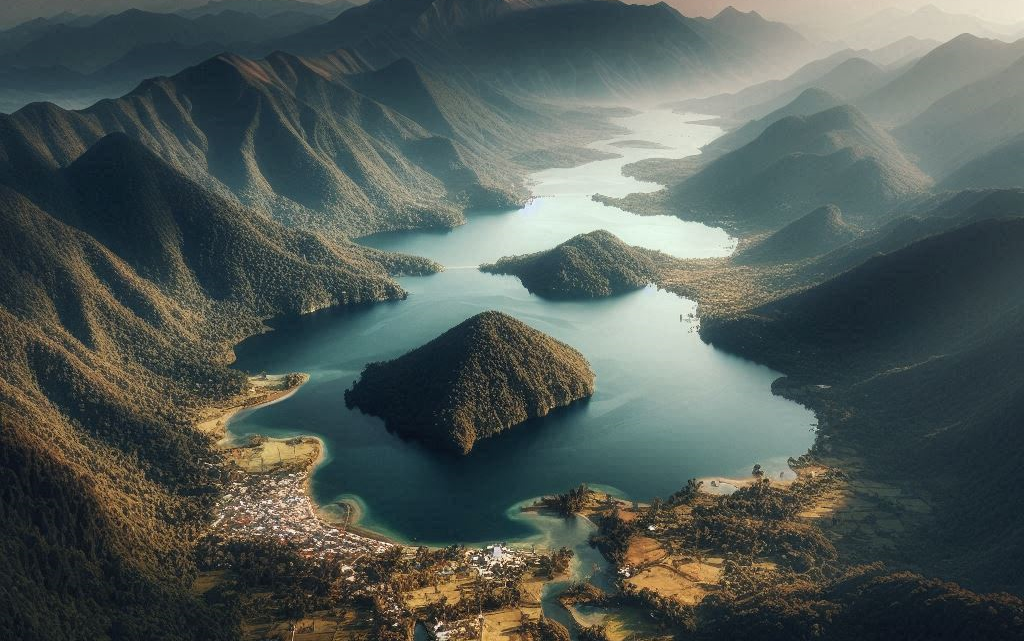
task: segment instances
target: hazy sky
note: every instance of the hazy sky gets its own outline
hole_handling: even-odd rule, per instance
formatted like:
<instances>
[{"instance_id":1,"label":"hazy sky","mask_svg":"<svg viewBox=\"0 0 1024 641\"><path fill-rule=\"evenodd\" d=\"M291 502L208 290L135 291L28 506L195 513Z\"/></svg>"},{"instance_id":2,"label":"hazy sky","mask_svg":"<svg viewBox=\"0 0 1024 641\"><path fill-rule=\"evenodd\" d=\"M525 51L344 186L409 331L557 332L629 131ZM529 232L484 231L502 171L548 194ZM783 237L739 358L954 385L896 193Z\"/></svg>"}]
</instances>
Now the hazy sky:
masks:
<instances>
[{"instance_id":1,"label":"hazy sky","mask_svg":"<svg viewBox=\"0 0 1024 641\"><path fill-rule=\"evenodd\" d=\"M912 10L927 4L933 4L947 11L972 14L990 20L1007 23L1024 21L1024 0L666 0L687 15L712 15L730 4L744 10L757 10L766 16L799 24L809 24L839 21L862 17L888 7L897 6ZM69 10L79 14L106 13L132 7L160 10L166 10L176 7L183 8L202 4L207 0L0 0L0 24ZM650 4L659 0L626 0L641 4ZM321 3L327 0L306 0Z\"/></svg>"},{"instance_id":2,"label":"hazy sky","mask_svg":"<svg viewBox=\"0 0 1024 641\"><path fill-rule=\"evenodd\" d=\"M913 11L929 3L949 12L972 14L990 20L1008 23L1024 21L1024 0L726 0L666 0L686 15L712 15L727 6L732 5L743 10L756 10L767 16L794 22L816 22L823 16L841 17L853 14L863 17L890 7L898 7ZM647 5L658 0L639 0Z\"/></svg>"}]
</instances>

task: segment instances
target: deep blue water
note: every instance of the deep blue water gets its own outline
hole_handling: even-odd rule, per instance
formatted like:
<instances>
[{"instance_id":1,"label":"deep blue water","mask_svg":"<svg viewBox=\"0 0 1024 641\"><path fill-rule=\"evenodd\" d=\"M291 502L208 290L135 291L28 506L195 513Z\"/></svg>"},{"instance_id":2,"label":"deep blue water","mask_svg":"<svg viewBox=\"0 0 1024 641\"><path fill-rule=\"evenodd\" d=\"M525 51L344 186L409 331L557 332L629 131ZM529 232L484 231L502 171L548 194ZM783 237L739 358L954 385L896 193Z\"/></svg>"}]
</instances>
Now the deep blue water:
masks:
<instances>
[{"instance_id":1,"label":"deep blue water","mask_svg":"<svg viewBox=\"0 0 1024 641\"><path fill-rule=\"evenodd\" d=\"M551 544L585 537L584 525L519 517L513 504L584 482L609 486L622 495L642 500L670 494L692 477L743 474L756 462L774 471L783 468L786 457L803 453L812 441L813 414L770 393L773 371L715 350L700 340L691 323L679 320L696 311L692 302L653 288L599 301L549 302L530 295L514 277L486 275L472 267L508 255L549 248L575 234L604 228L635 244L656 248L682 257L726 255L734 245L723 231L666 217L640 217L590 201L590 194L623 195L657 188L621 176L622 164L649 156L689 156L720 132L664 111L622 120L634 132L621 139L643 138L671 146L671 151L627 150L596 145L624 154L624 158L534 175L537 198L527 209L474 215L468 224L451 232L388 234L364 240L368 245L432 257L450 268L440 275L401 279L409 300L352 310L329 311L278 323L274 332L249 339L237 348L237 367L250 371L309 372L312 380L286 401L241 414L228 426L233 436L317 434L327 442L330 459L313 475L314 498L324 505L344 496L357 498L366 511L363 525L406 540L434 543L508 541L543 535ZM478 312L490 309L502 310L582 351L597 373L597 391L592 399L478 444L467 458L439 453L386 432L381 420L345 408L343 395L367 362L398 357Z\"/></svg>"}]
</instances>

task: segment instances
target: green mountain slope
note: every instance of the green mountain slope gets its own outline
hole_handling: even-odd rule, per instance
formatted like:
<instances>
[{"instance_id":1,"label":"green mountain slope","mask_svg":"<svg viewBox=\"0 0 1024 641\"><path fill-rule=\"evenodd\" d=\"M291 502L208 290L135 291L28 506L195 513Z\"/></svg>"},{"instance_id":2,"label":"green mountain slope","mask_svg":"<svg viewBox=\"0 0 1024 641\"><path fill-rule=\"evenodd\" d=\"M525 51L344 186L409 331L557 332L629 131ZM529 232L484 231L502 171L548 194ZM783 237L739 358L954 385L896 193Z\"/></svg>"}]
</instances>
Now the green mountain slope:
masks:
<instances>
[{"instance_id":1,"label":"green mountain slope","mask_svg":"<svg viewBox=\"0 0 1024 641\"><path fill-rule=\"evenodd\" d=\"M754 141L771 125L787 117L794 116L809 116L844 104L841 98L822 89L812 88L804 91L791 102L761 118L751 121L735 130L724 135L702 148L702 158L715 158L738 149Z\"/></svg>"},{"instance_id":2,"label":"green mountain slope","mask_svg":"<svg viewBox=\"0 0 1024 641\"><path fill-rule=\"evenodd\" d=\"M607 231L601 230L577 236L550 250L528 255L502 258L492 265L482 265L480 270L491 273L516 275L530 292L548 298L598 298L640 289L657 280L658 270L647 251L629 246Z\"/></svg>"},{"instance_id":3,"label":"green mountain slope","mask_svg":"<svg viewBox=\"0 0 1024 641\"><path fill-rule=\"evenodd\" d=\"M796 262L827 253L850 242L858 235L858 231L843 220L841 210L832 204L815 210L751 246L740 251L734 256L734 260L741 263L773 263Z\"/></svg>"},{"instance_id":4,"label":"green mountain slope","mask_svg":"<svg viewBox=\"0 0 1024 641\"><path fill-rule=\"evenodd\" d=\"M980 496L969 483L970 471L982 469L990 480L1014 477L1016 458L1006 454L1020 450L1024 381L1015 365L1024 354L1024 288L1021 283L1024 218L984 220L934 235L873 258L819 285L758 308L739 318L712 320L702 327L702 334L714 344L768 364L791 376L783 389L799 389L808 383L831 385L827 390L808 385L804 400L825 409L837 404L848 409L829 432L834 446L849 445L866 455L875 472L924 484L935 501L938 524L932 533L921 533L923 544L908 557L928 560L932 567L967 578L968 583L994 590L1020 584L1012 569L1024 559L1024 542L1019 514L997 508L1010 495L1009 485ZM952 548L961 550L953 559L944 552Z\"/></svg>"},{"instance_id":5,"label":"green mountain slope","mask_svg":"<svg viewBox=\"0 0 1024 641\"><path fill-rule=\"evenodd\" d=\"M350 87L344 80L353 71L366 72L355 60L334 57L312 61L279 54L259 62L232 56L218 57L173 77L150 80L122 99L101 102L83 111L69 112L47 104L32 105L10 116L0 116L0 180L17 184L33 173L67 165L105 134L122 131L147 145L189 176L263 210L289 225L333 233L337 238L412 227L457 225L467 207L507 205L518 199L518 173L483 147L471 151L459 141L440 139L416 123ZM521 136L519 145L539 144L535 130ZM524 127L537 124L523 117Z\"/></svg>"},{"instance_id":6,"label":"green mountain slope","mask_svg":"<svg viewBox=\"0 0 1024 641\"><path fill-rule=\"evenodd\" d=\"M808 117L788 117L771 125L753 142L712 162L693 176L670 188L667 197L670 208L682 216L719 222L739 230L772 230L795 220L800 214L828 203L834 203L850 215L875 218L900 201L922 192L930 185L928 179L906 159L889 136L875 127L856 109L843 105Z\"/></svg>"},{"instance_id":7,"label":"green mountain slope","mask_svg":"<svg viewBox=\"0 0 1024 641\"><path fill-rule=\"evenodd\" d=\"M594 375L585 359L579 352L513 318L498 312L485 312L469 319L430 342L393 361L368 365L352 389L344 393L347 405L384 418L389 429L421 440L431 446L468 454L478 440L494 436L530 419L545 416L551 411L592 395L594 390Z\"/></svg>"},{"instance_id":8,"label":"green mountain slope","mask_svg":"<svg viewBox=\"0 0 1024 641\"><path fill-rule=\"evenodd\" d=\"M0 459L5 480L0 535L3 556L0 589L6 596L2 615L28 639L102 638L207 639L234 638L235 615L194 598L190 590L195 571L190 550L216 495L221 469L210 438L194 430L194 412L199 406L231 397L241 389L245 377L226 368L231 344L263 329L262 319L338 304L401 298L404 294L385 269L433 270L433 264L333 243L320 236L284 228L263 215L204 190L123 134L102 138L67 168L34 173L31 194L0 185L0 276L7 285L0 292Z\"/></svg>"},{"instance_id":9,"label":"green mountain slope","mask_svg":"<svg viewBox=\"0 0 1024 641\"><path fill-rule=\"evenodd\" d=\"M963 34L931 51L896 78L857 103L870 116L886 124L902 124L922 113L938 100L949 94L1005 68L1024 54L1024 41L1010 44L1001 41L984 39L968 34Z\"/></svg>"}]
</instances>

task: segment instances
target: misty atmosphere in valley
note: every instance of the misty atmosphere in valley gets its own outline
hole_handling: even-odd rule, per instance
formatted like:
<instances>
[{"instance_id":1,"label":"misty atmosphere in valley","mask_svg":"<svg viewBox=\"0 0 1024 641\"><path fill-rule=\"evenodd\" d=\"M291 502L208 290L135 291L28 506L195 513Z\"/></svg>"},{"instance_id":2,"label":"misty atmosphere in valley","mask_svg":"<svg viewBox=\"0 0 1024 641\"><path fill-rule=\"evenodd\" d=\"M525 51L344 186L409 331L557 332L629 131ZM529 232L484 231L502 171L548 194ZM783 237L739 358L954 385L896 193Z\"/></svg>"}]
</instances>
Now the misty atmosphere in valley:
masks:
<instances>
[{"instance_id":1,"label":"misty atmosphere in valley","mask_svg":"<svg viewBox=\"0 0 1024 641\"><path fill-rule=\"evenodd\" d=\"M1010 0L429 0L6 0L0 7L0 586L0 638L22 641L701 641L1024 640L1024 519L1017 476L1024 464L1024 3Z\"/></svg>"}]
</instances>

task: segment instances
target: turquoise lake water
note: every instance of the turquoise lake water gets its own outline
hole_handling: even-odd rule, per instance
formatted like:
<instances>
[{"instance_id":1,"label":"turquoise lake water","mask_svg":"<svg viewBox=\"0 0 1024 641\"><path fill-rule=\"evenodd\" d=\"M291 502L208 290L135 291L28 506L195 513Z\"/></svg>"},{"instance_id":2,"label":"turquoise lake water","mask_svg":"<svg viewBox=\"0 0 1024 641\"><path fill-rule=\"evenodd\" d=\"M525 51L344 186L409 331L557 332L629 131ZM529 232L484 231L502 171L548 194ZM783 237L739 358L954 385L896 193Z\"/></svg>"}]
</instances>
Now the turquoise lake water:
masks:
<instances>
[{"instance_id":1,"label":"turquoise lake water","mask_svg":"<svg viewBox=\"0 0 1024 641\"><path fill-rule=\"evenodd\" d=\"M523 210L474 214L467 225L446 233L408 232L375 236L361 241L374 247L427 256L449 267L435 276L400 279L409 300L350 310L332 310L276 323L274 332L252 338L237 347L237 367L249 371L308 372L312 379L287 401L239 414L228 426L233 436L257 433L279 436L315 434L326 441L330 457L313 475L314 498L322 504L355 497L365 509L363 525L403 540L427 543L521 541L563 544L585 539L589 523L520 516L514 505L533 497L561 491L583 482L606 486L622 496L643 500L672 493L693 477L747 474L755 462L778 474L788 457L804 453L813 440L813 413L771 394L770 384L779 374L705 345L685 317L695 312L695 303L652 288L600 301L548 302L528 293L514 277L483 274L474 267L506 255L544 250L580 233L606 228L627 242L685 257L727 256L735 244L723 231L668 217L640 217L591 201L592 193L616 196L659 188L621 176L622 165L642 158L691 156L722 132L663 110L618 120L632 133L593 146L624 156L571 169L550 170L533 175L535 200ZM394 358L426 342L474 314L491 309L503 311L575 347L588 357L597 376L597 391L591 399L478 444L467 458L439 453L389 433L379 419L346 409L343 396L367 362ZM638 150L610 147L613 141L638 139L662 143L668 150Z\"/></svg>"}]
</instances>

